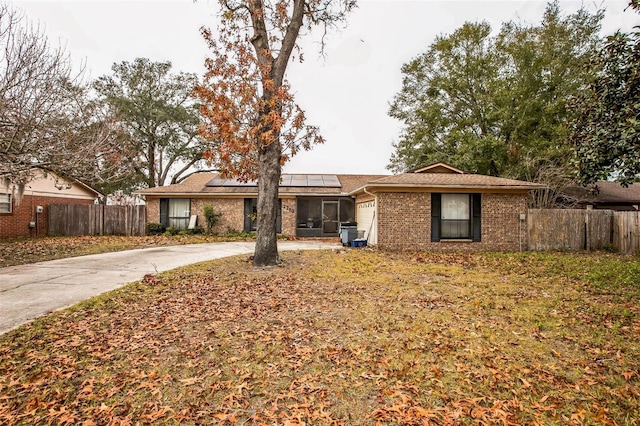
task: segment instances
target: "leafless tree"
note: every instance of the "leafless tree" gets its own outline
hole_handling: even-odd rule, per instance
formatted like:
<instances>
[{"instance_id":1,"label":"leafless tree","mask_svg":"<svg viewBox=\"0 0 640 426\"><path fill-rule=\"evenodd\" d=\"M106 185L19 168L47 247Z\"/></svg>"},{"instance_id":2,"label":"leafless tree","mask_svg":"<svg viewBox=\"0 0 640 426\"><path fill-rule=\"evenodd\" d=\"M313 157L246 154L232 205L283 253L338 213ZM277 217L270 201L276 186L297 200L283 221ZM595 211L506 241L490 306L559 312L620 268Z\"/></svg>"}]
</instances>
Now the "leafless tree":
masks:
<instances>
[{"instance_id":1,"label":"leafless tree","mask_svg":"<svg viewBox=\"0 0 640 426\"><path fill-rule=\"evenodd\" d=\"M74 70L69 56L63 47L51 45L39 26L33 24L21 13L4 4L0 4L0 169L5 180L13 183L20 189L30 177L29 169L39 167L96 184L107 176L117 178L125 172L121 160L126 158L126 153L119 153L118 134L109 117L103 114L100 106L89 99L87 86L82 81L83 72Z\"/></svg>"}]
</instances>

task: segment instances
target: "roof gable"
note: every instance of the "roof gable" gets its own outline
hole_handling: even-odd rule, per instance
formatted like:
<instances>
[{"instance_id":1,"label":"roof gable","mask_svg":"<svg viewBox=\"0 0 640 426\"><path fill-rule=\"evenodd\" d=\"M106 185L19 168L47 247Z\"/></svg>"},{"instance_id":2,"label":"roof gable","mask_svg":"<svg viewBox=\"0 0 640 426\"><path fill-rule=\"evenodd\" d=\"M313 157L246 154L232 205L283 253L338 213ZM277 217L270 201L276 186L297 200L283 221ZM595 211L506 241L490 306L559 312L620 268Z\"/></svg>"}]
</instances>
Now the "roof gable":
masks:
<instances>
[{"instance_id":1,"label":"roof gable","mask_svg":"<svg viewBox=\"0 0 640 426\"><path fill-rule=\"evenodd\" d=\"M423 167L412 170L410 173L447 173L464 174L467 173L450 165L442 162L437 162L439 163L434 163Z\"/></svg>"},{"instance_id":2,"label":"roof gable","mask_svg":"<svg viewBox=\"0 0 640 426\"><path fill-rule=\"evenodd\" d=\"M50 170L40 167L33 167L28 170L29 176L25 184L25 190L31 191L31 195L36 194L47 196L65 194L65 196L70 196L98 198L105 195L81 181L75 178L62 176ZM17 189L17 185L9 180L0 180L0 189L12 192ZM3 174L4 173L0 173L0 178Z\"/></svg>"}]
</instances>

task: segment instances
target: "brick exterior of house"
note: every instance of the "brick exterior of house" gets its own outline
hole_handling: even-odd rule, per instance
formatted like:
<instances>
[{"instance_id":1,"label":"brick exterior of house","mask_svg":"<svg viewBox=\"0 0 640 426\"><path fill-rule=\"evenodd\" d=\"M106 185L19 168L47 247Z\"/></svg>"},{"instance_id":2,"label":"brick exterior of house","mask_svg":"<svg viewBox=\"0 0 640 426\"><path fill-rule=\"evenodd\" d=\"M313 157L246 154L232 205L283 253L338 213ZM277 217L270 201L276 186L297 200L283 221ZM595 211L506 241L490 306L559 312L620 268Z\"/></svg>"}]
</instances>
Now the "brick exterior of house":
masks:
<instances>
[{"instance_id":1,"label":"brick exterior of house","mask_svg":"<svg viewBox=\"0 0 640 426\"><path fill-rule=\"evenodd\" d=\"M190 198L190 209L191 215L197 215L197 224L206 230L206 219L203 213L205 205L211 205L215 211L222 214L212 231L215 234L223 234L229 231L243 231L245 221L244 212L244 202L245 198L233 198L209 197L207 198ZM289 236L295 236L296 218L296 198L282 198L282 233ZM146 204L147 206L147 223L160 223L160 198L152 197L147 196ZM167 196L166 198L177 198L175 197Z\"/></svg>"},{"instance_id":2,"label":"brick exterior of house","mask_svg":"<svg viewBox=\"0 0 640 426\"><path fill-rule=\"evenodd\" d=\"M48 206L52 204L93 204L94 200L57 197L39 196L32 196L24 194L19 204L16 200L12 200L12 213L0 213L0 239L19 238L26 237L46 236L48 231ZM42 213L36 214L36 206L42 206L44 209ZM32 228L29 226L31 222L36 222L37 227Z\"/></svg>"},{"instance_id":3,"label":"brick exterior of house","mask_svg":"<svg viewBox=\"0 0 640 426\"><path fill-rule=\"evenodd\" d=\"M197 224L206 230L207 224L206 219L203 213L205 205L211 205L215 212L222 213L212 231L214 233L221 234L231 230L236 231L242 231L244 227L244 198L238 198L224 199L220 198L198 199L191 199L191 215L198 215Z\"/></svg>"},{"instance_id":4,"label":"brick exterior of house","mask_svg":"<svg viewBox=\"0 0 640 426\"><path fill-rule=\"evenodd\" d=\"M146 220L147 224L152 223L160 223L160 198L155 198L148 197L145 201L146 207Z\"/></svg>"},{"instance_id":5,"label":"brick exterior of house","mask_svg":"<svg viewBox=\"0 0 640 426\"><path fill-rule=\"evenodd\" d=\"M12 207L11 213L0 213L0 239L32 237L48 235L49 205L92 204L101 194L76 180L61 178L54 173L37 168L33 168L29 172L31 176L25 185L22 197L17 198L17 188L11 183L0 178L0 194L10 194ZM37 206L42 206L44 210L40 213L36 212ZM29 225L33 223L33 228Z\"/></svg>"},{"instance_id":6,"label":"brick exterior of house","mask_svg":"<svg viewBox=\"0 0 640 426\"><path fill-rule=\"evenodd\" d=\"M289 236L296 236L296 208L297 202L295 198L283 198L282 201L282 234Z\"/></svg>"},{"instance_id":7,"label":"brick exterior of house","mask_svg":"<svg viewBox=\"0 0 640 426\"><path fill-rule=\"evenodd\" d=\"M381 192L377 194L378 200L378 247L387 250L417 250L440 251L518 251L527 247L526 222L520 222L520 215L527 212L527 193L482 193L481 210L481 242L461 242L453 240L436 242L431 242L431 192Z\"/></svg>"},{"instance_id":8,"label":"brick exterior of house","mask_svg":"<svg viewBox=\"0 0 640 426\"><path fill-rule=\"evenodd\" d=\"M356 213L362 215L357 221L371 224L357 229L372 233L371 242L386 250L481 251L518 251L527 248L527 229L520 217L527 214L527 202L529 191L543 188L543 185L511 179L466 173L442 162L412 172L386 176L364 175L335 175L328 185L317 185L320 175L296 175L297 185L283 184L280 189L282 234L293 236L337 236L333 230L325 232L323 227L313 226L308 230L302 226L298 228L296 212L299 200L314 200L324 205L339 199L355 198ZM191 215L198 214L198 223L204 227L206 222L202 213L204 205L210 203L222 215L213 232L226 233L229 229L243 231L245 222L244 199L256 197L257 188L252 185L224 180L216 174L193 174L182 183L160 188L153 188L139 192L146 196L148 222L159 222L160 198L191 198ZM432 205L432 193L477 194L469 197L470 215L470 235L468 240L458 239L431 241ZM310 176L307 185L299 183L305 181L305 176ZM294 175L286 182L294 183ZM303 210L309 205L300 204ZM330 225L334 222L325 218Z\"/></svg>"}]
</instances>

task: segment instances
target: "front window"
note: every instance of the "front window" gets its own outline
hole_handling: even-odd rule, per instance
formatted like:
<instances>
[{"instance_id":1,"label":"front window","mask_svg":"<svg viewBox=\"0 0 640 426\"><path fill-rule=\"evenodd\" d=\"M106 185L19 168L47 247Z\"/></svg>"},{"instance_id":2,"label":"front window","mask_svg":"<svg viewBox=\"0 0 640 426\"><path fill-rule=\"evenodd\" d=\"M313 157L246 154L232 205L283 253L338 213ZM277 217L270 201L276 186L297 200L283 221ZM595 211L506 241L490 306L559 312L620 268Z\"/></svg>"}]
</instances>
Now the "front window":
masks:
<instances>
[{"instance_id":1,"label":"front window","mask_svg":"<svg viewBox=\"0 0 640 426\"><path fill-rule=\"evenodd\" d=\"M441 238L462 239L466 239L471 237L470 214L470 198L469 194L441 194Z\"/></svg>"},{"instance_id":2,"label":"front window","mask_svg":"<svg viewBox=\"0 0 640 426\"><path fill-rule=\"evenodd\" d=\"M444 240L470 240L474 242L480 242L482 238L481 222L482 210L482 193L476 193L465 194L455 193L431 193L431 242L437 242Z\"/></svg>"},{"instance_id":3,"label":"front window","mask_svg":"<svg viewBox=\"0 0 640 426\"><path fill-rule=\"evenodd\" d=\"M190 199L169 199L168 223L168 227L172 227L178 230L186 230L188 227L190 216Z\"/></svg>"},{"instance_id":4,"label":"front window","mask_svg":"<svg viewBox=\"0 0 640 426\"><path fill-rule=\"evenodd\" d=\"M11 213L12 211L12 207L11 194L0 194L0 213Z\"/></svg>"}]
</instances>

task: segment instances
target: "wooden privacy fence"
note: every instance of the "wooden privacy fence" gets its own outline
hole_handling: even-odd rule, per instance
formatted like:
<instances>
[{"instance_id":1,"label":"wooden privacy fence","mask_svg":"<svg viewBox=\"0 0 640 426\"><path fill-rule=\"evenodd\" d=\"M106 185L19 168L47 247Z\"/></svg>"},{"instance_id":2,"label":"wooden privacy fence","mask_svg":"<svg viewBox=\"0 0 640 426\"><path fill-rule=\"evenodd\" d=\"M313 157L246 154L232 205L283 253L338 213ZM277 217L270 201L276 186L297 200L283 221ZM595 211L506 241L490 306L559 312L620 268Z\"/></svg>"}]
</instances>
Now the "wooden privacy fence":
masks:
<instances>
[{"instance_id":1,"label":"wooden privacy fence","mask_svg":"<svg viewBox=\"0 0 640 426\"><path fill-rule=\"evenodd\" d=\"M613 233L613 245L619 253L630 254L640 252L640 212L614 212Z\"/></svg>"},{"instance_id":2,"label":"wooden privacy fence","mask_svg":"<svg viewBox=\"0 0 640 426\"><path fill-rule=\"evenodd\" d=\"M618 251L625 254L629 254L640 251L640 212L615 212L611 210L556 209L530 209L528 213L528 248L535 251L554 250L567 250L571 251L588 250L599 250L611 245Z\"/></svg>"},{"instance_id":3,"label":"wooden privacy fence","mask_svg":"<svg viewBox=\"0 0 640 426\"><path fill-rule=\"evenodd\" d=\"M79 204L59 205L55 204L48 207L48 235L53 236L96 235L121 235L132 236L145 234L146 216L146 206L138 206L85 205Z\"/></svg>"}]
</instances>

